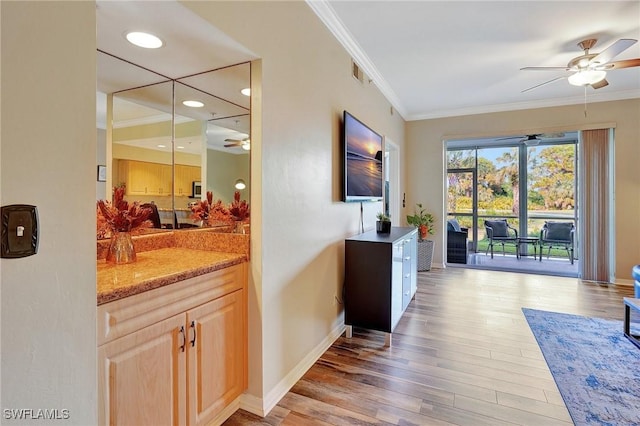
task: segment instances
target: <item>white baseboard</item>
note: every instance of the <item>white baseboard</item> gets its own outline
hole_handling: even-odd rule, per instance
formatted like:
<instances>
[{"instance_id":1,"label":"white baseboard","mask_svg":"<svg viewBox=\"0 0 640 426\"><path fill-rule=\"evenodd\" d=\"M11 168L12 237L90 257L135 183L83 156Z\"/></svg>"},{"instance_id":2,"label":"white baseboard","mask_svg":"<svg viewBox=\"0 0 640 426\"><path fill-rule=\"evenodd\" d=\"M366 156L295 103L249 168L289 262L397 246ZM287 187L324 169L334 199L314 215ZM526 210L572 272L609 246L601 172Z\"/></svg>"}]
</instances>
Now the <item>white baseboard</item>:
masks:
<instances>
[{"instance_id":1,"label":"white baseboard","mask_svg":"<svg viewBox=\"0 0 640 426\"><path fill-rule=\"evenodd\" d=\"M240 408L253 414L257 415L261 417L265 417L266 415L263 405L263 400L260 398L250 394L245 393L241 396L240 403Z\"/></svg>"},{"instance_id":2,"label":"white baseboard","mask_svg":"<svg viewBox=\"0 0 640 426\"><path fill-rule=\"evenodd\" d=\"M306 356L262 399L252 395L246 394L242 395L239 408L262 417L265 417L277 404L295 384L342 334L345 329L345 324L339 324Z\"/></svg>"}]
</instances>

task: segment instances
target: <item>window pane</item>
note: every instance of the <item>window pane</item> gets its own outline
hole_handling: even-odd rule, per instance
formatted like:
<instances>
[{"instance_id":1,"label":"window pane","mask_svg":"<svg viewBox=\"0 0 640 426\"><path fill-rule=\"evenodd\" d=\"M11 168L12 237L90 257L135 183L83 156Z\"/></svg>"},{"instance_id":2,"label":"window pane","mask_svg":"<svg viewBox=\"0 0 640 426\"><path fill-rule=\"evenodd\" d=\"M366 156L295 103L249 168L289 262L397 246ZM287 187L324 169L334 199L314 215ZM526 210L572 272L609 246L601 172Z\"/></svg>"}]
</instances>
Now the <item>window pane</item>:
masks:
<instances>
[{"instance_id":1,"label":"window pane","mask_svg":"<svg viewBox=\"0 0 640 426\"><path fill-rule=\"evenodd\" d=\"M452 150L447 152L447 169L452 169L471 168L475 167L475 150Z\"/></svg>"},{"instance_id":2,"label":"window pane","mask_svg":"<svg viewBox=\"0 0 640 426\"><path fill-rule=\"evenodd\" d=\"M518 216L519 208L519 177L518 152L516 147L510 148L492 148L478 149L478 215L483 216L506 217Z\"/></svg>"},{"instance_id":3,"label":"window pane","mask_svg":"<svg viewBox=\"0 0 640 426\"><path fill-rule=\"evenodd\" d=\"M575 199L575 144L566 144L562 145L548 146L529 148L528 177L527 189L528 193L528 209L531 217L555 217L572 219L574 215Z\"/></svg>"}]
</instances>

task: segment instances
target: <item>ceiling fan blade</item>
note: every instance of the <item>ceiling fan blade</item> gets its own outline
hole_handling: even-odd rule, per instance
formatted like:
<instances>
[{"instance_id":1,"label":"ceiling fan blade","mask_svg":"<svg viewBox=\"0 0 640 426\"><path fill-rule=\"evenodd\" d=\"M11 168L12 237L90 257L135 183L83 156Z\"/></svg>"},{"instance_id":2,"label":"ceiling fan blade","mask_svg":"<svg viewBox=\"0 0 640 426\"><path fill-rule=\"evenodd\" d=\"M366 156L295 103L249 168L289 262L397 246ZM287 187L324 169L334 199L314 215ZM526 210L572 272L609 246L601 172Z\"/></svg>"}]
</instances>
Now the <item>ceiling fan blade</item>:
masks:
<instances>
[{"instance_id":1,"label":"ceiling fan blade","mask_svg":"<svg viewBox=\"0 0 640 426\"><path fill-rule=\"evenodd\" d=\"M548 81L542 83L532 87L526 89L521 91L521 93L524 93L529 91L540 87L553 82L566 78L565 76L560 76L562 77L557 77Z\"/></svg>"},{"instance_id":2,"label":"ceiling fan blade","mask_svg":"<svg viewBox=\"0 0 640 426\"><path fill-rule=\"evenodd\" d=\"M563 132L556 132L554 133L546 133L538 135L539 136L540 136L547 139L552 138L561 138L565 136L565 133Z\"/></svg>"},{"instance_id":3,"label":"ceiling fan blade","mask_svg":"<svg viewBox=\"0 0 640 426\"><path fill-rule=\"evenodd\" d=\"M619 39L614 43L606 49L598 54L590 60L590 64L606 64L612 59L619 54L630 47L638 41L634 39Z\"/></svg>"},{"instance_id":4,"label":"ceiling fan blade","mask_svg":"<svg viewBox=\"0 0 640 426\"><path fill-rule=\"evenodd\" d=\"M241 143L232 143L228 144L225 144L224 147L234 147L241 146Z\"/></svg>"},{"instance_id":5,"label":"ceiling fan blade","mask_svg":"<svg viewBox=\"0 0 640 426\"><path fill-rule=\"evenodd\" d=\"M606 86L609 84L607 80L605 79L590 85L595 89L598 89Z\"/></svg>"},{"instance_id":6,"label":"ceiling fan blade","mask_svg":"<svg viewBox=\"0 0 640 426\"><path fill-rule=\"evenodd\" d=\"M524 67L519 69L522 70L543 71L555 71L559 70L568 71L571 69L565 66L564 67L560 66L540 66L538 67Z\"/></svg>"},{"instance_id":7,"label":"ceiling fan blade","mask_svg":"<svg viewBox=\"0 0 640 426\"><path fill-rule=\"evenodd\" d=\"M616 69L627 68L640 66L640 58L633 59L623 60L613 62L606 64L602 67L597 67L597 69L611 70Z\"/></svg>"},{"instance_id":8,"label":"ceiling fan blade","mask_svg":"<svg viewBox=\"0 0 640 426\"><path fill-rule=\"evenodd\" d=\"M514 140L519 140L523 139L523 136L511 136L513 137L496 138L495 141L499 141Z\"/></svg>"}]
</instances>

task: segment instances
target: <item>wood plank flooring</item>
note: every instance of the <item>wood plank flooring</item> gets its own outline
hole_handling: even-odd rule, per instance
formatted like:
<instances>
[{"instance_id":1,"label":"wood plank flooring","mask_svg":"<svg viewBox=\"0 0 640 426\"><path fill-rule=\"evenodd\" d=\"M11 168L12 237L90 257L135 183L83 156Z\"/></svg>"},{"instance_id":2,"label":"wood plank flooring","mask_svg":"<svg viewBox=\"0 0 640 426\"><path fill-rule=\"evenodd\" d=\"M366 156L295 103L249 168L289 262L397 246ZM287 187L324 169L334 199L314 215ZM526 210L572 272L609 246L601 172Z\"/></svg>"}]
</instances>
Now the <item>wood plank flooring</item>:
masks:
<instances>
[{"instance_id":1,"label":"wood plank flooring","mask_svg":"<svg viewBox=\"0 0 640 426\"><path fill-rule=\"evenodd\" d=\"M384 347L384 333L356 328L352 339L340 337L264 419L241 410L234 414L224 425L412 425L572 425L571 419L535 340L521 311L522 307L622 320L624 313L622 298L633 295L633 287L605 286L569 278L457 268L419 272L417 293L393 334L392 348Z\"/></svg>"}]
</instances>

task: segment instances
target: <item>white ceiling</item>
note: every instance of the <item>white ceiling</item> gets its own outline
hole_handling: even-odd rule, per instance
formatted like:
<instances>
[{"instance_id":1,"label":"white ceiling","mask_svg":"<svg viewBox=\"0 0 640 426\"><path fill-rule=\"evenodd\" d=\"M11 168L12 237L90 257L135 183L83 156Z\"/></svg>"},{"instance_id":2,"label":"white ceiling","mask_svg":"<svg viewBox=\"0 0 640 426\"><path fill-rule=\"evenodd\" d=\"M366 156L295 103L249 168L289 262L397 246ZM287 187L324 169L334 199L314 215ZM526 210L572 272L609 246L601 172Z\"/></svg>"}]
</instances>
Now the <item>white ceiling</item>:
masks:
<instances>
[{"instance_id":1,"label":"white ceiling","mask_svg":"<svg viewBox=\"0 0 640 426\"><path fill-rule=\"evenodd\" d=\"M585 88L573 86L563 79L524 93L525 89L566 74L552 71L520 71L525 66L566 66L571 59L584 53L576 44L587 38L597 38L598 42L589 53L599 53L617 40L623 38L640 39L640 1L520 1L308 1L312 8L348 50L359 65L380 89L404 118L410 120L529 108L584 103ZM640 67L612 70L607 75L609 86L595 90L589 86L586 91L588 102L634 98L640 97ZM637 43L614 58L620 60L640 57L640 43Z\"/></svg>"},{"instance_id":2,"label":"white ceiling","mask_svg":"<svg viewBox=\"0 0 640 426\"><path fill-rule=\"evenodd\" d=\"M583 53L576 43L589 37L599 39L590 53L599 53L620 38L640 39L640 1L454 1L342 1L308 0L308 4L335 35L371 80L405 119L409 120L582 103L585 99L585 89L571 85L563 79L524 93L523 90L566 73L550 71L520 71L525 66L564 66L573 58ZM98 48L173 78L255 59L255 55L175 1L97 1ZM608 71L609 86L595 90L589 86L586 90L587 102L634 98L640 97L640 67ZM145 30L158 34L166 43L162 49L146 50L130 46L122 35L128 30ZM636 43L614 59L640 58L640 43Z\"/></svg>"},{"instance_id":3,"label":"white ceiling","mask_svg":"<svg viewBox=\"0 0 640 426\"><path fill-rule=\"evenodd\" d=\"M97 1L96 13L97 25L97 48L98 127L104 127L106 119L106 93L114 93L114 128L137 124L165 121L171 116L171 80L178 79L175 91L175 113L179 122L191 120L207 121L207 144L209 148L237 154L248 154L240 147L224 149L225 139L243 139L249 136L249 117L250 99L241 94L239 90L250 86L250 71L248 63L256 56L176 1ZM158 49L142 49L131 44L124 38L128 31L143 31L155 34L163 40L164 46ZM176 140L176 145L184 146L183 152L201 153L201 143L197 137L187 140ZM147 138L125 142L140 147L159 150L170 150L170 146L159 148L157 139ZM202 108L186 108L180 102L186 99L197 99L206 105Z\"/></svg>"}]
</instances>

